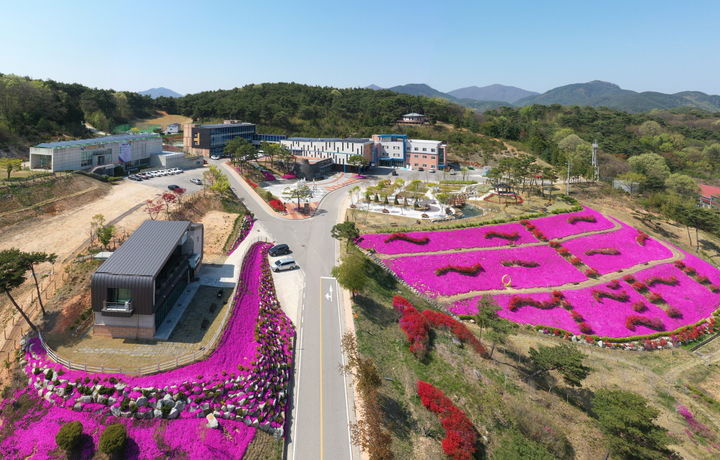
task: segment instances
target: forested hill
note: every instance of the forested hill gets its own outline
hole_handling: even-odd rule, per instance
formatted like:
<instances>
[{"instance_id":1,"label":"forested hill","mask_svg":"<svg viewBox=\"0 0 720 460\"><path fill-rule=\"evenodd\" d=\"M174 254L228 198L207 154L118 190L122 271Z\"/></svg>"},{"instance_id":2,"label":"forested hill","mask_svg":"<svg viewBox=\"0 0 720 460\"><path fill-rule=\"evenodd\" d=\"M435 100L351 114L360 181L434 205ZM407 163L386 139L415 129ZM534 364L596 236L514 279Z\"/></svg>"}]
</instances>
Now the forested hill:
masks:
<instances>
[{"instance_id":1,"label":"forested hill","mask_svg":"<svg viewBox=\"0 0 720 460\"><path fill-rule=\"evenodd\" d=\"M153 112L153 103L152 98L135 93L91 88L75 83L70 84L57 82L50 80L35 80L25 77L0 74L0 155L26 153L28 146L38 142L67 137L79 137L89 135L82 122L86 121L101 131L111 131L114 126L147 116Z\"/></svg>"},{"instance_id":2,"label":"forested hill","mask_svg":"<svg viewBox=\"0 0 720 460\"><path fill-rule=\"evenodd\" d=\"M355 89L341 89L290 83L264 83L244 86L240 88L197 93L178 98L159 98L155 101L159 109L172 113L178 113L198 119L237 119L257 123L262 130L295 135L340 137L349 136L367 136L371 134L388 131L403 114L411 112L423 113L434 121L451 123L458 127L477 129L478 115L472 110L444 100L396 93L388 90Z\"/></svg>"}]
</instances>

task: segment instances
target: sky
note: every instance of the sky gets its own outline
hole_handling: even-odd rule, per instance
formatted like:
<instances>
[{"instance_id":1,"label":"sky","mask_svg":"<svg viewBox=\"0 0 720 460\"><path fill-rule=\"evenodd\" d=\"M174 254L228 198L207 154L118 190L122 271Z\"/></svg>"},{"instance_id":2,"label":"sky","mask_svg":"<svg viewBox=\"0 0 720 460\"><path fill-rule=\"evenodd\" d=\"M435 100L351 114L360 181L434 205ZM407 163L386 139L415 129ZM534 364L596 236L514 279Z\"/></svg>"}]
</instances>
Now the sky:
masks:
<instances>
[{"instance_id":1,"label":"sky","mask_svg":"<svg viewBox=\"0 0 720 460\"><path fill-rule=\"evenodd\" d=\"M307 1L265 0L143 1L103 2L79 0L26 0L22 2L0 0L0 72L119 90L137 91L163 86L184 94L237 87L253 83L287 81L335 87L363 87L372 83L384 87L410 83L425 83L441 91L498 83L540 92L566 84L596 80L613 82L628 90L671 92L694 90L720 95L720 1L688 0L518 1L455 0L433 1Z\"/></svg>"}]
</instances>

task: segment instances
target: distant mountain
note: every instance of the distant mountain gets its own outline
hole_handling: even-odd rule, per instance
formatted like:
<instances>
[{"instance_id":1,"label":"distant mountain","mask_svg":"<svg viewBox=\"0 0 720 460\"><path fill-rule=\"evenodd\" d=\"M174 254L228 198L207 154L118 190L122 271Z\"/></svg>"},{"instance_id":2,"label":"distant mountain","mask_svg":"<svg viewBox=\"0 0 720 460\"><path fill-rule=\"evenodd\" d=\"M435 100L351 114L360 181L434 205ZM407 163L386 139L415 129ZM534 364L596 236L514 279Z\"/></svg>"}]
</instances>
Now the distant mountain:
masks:
<instances>
[{"instance_id":1,"label":"distant mountain","mask_svg":"<svg viewBox=\"0 0 720 460\"><path fill-rule=\"evenodd\" d=\"M174 97L172 98L182 97L183 95L167 88L161 87L157 88L152 88L144 91L140 91L139 94L144 95L150 96L154 99L160 97Z\"/></svg>"},{"instance_id":2,"label":"distant mountain","mask_svg":"<svg viewBox=\"0 0 720 460\"><path fill-rule=\"evenodd\" d=\"M379 90L384 88L374 84L371 84L367 86L366 85L365 89Z\"/></svg>"},{"instance_id":3,"label":"distant mountain","mask_svg":"<svg viewBox=\"0 0 720 460\"><path fill-rule=\"evenodd\" d=\"M475 86L471 86L454 90L446 93L459 99L469 99L481 101L500 101L508 103L513 103L518 100L527 97L538 95L539 93L522 89L517 87L497 84L481 87Z\"/></svg>"},{"instance_id":4,"label":"distant mountain","mask_svg":"<svg viewBox=\"0 0 720 460\"><path fill-rule=\"evenodd\" d=\"M715 112L720 111L720 96L707 95L701 92L688 91L672 94L668 94L656 92L637 92L623 89L615 84L596 80L586 83L571 84L555 88L542 94L526 97L516 101L515 105L523 106L535 104L548 105L556 104L565 105L598 106L604 106L628 112L643 112L655 109L669 109L679 107L692 107Z\"/></svg>"},{"instance_id":5,"label":"distant mountain","mask_svg":"<svg viewBox=\"0 0 720 460\"><path fill-rule=\"evenodd\" d=\"M393 92L417 96L434 97L452 100L457 99L442 92L441 92L425 84L413 83L415 84L410 84L395 86L387 89Z\"/></svg>"}]
</instances>

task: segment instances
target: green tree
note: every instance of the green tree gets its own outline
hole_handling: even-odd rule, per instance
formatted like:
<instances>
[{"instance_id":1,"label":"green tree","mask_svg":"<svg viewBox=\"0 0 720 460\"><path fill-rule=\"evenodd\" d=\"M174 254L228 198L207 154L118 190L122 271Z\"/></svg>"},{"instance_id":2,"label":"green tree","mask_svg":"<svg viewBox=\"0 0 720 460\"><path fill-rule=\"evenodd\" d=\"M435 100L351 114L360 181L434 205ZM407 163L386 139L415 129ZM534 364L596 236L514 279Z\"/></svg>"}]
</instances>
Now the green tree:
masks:
<instances>
[{"instance_id":1,"label":"green tree","mask_svg":"<svg viewBox=\"0 0 720 460\"><path fill-rule=\"evenodd\" d=\"M253 145L243 137L235 137L229 141L224 148L224 153L230 156L232 162L240 167L241 172L244 171L244 168L247 163L253 160L257 159L257 151Z\"/></svg>"},{"instance_id":2,"label":"green tree","mask_svg":"<svg viewBox=\"0 0 720 460\"><path fill-rule=\"evenodd\" d=\"M662 188L670 175L670 171L664 158L658 154L652 153L646 153L629 158L628 162L632 171L643 175L646 179L641 185L646 188Z\"/></svg>"},{"instance_id":3,"label":"green tree","mask_svg":"<svg viewBox=\"0 0 720 460\"><path fill-rule=\"evenodd\" d=\"M72 421L62 425L55 438L57 445L66 452L70 452L79 446L80 444L83 428L82 422L77 421Z\"/></svg>"},{"instance_id":4,"label":"green tree","mask_svg":"<svg viewBox=\"0 0 720 460\"><path fill-rule=\"evenodd\" d=\"M362 155L353 155L349 157L347 161L349 165L355 166L359 172L360 168L365 166L369 163L367 159Z\"/></svg>"},{"instance_id":5,"label":"green tree","mask_svg":"<svg viewBox=\"0 0 720 460\"><path fill-rule=\"evenodd\" d=\"M595 394L592 401L592 410L596 417L601 428L607 437L610 450L614 457L622 459L654 460L660 458L671 458L676 455L667 447L672 442L665 428L658 426L655 422L660 412L656 409L648 405L647 400L642 396L632 392L621 390L600 389Z\"/></svg>"},{"instance_id":6,"label":"green tree","mask_svg":"<svg viewBox=\"0 0 720 460\"><path fill-rule=\"evenodd\" d=\"M515 431L510 434L502 438L498 446L492 452L490 460L513 460L518 459L541 460L552 460L556 458L553 454L548 451L543 445L525 437L520 433Z\"/></svg>"},{"instance_id":7,"label":"green tree","mask_svg":"<svg viewBox=\"0 0 720 460\"><path fill-rule=\"evenodd\" d=\"M281 144L277 144L276 154L279 160L283 166L283 168L286 172L291 170L293 164L295 159L295 157L290 150Z\"/></svg>"},{"instance_id":8,"label":"green tree","mask_svg":"<svg viewBox=\"0 0 720 460\"><path fill-rule=\"evenodd\" d=\"M301 200L305 199L309 199L313 194L312 190L308 186L304 184L298 184L297 186L291 187L286 188L283 192L283 196L287 199L297 199L297 205L300 209Z\"/></svg>"},{"instance_id":9,"label":"green tree","mask_svg":"<svg viewBox=\"0 0 720 460\"><path fill-rule=\"evenodd\" d=\"M708 162L715 171L720 170L720 143L714 143L709 145L704 148L703 153L707 159Z\"/></svg>"},{"instance_id":10,"label":"green tree","mask_svg":"<svg viewBox=\"0 0 720 460\"><path fill-rule=\"evenodd\" d=\"M104 249L107 250L111 241L115 235L115 226L111 224L107 224L102 226L97 229L97 235L98 241L102 244Z\"/></svg>"},{"instance_id":11,"label":"green tree","mask_svg":"<svg viewBox=\"0 0 720 460\"><path fill-rule=\"evenodd\" d=\"M352 242L359 237L360 234L355 223L350 221L344 221L346 222L339 223L333 226L331 230L331 237L335 239L341 240L345 240L347 248Z\"/></svg>"},{"instance_id":12,"label":"green tree","mask_svg":"<svg viewBox=\"0 0 720 460\"><path fill-rule=\"evenodd\" d=\"M657 136L663 133L663 129L660 124L653 120L649 120L642 123L638 128L638 134L642 137L648 137Z\"/></svg>"},{"instance_id":13,"label":"green tree","mask_svg":"<svg viewBox=\"0 0 720 460\"><path fill-rule=\"evenodd\" d=\"M345 288L350 290L354 299L358 291L363 291L369 280L367 262L365 258L358 251L351 251L342 257L340 265L336 266L332 269L332 276L336 278L339 284Z\"/></svg>"},{"instance_id":14,"label":"green tree","mask_svg":"<svg viewBox=\"0 0 720 460\"><path fill-rule=\"evenodd\" d=\"M127 432L125 426L119 423L108 425L101 435L99 441L99 450L104 453L110 455L116 455L124 450L127 440Z\"/></svg>"},{"instance_id":15,"label":"green tree","mask_svg":"<svg viewBox=\"0 0 720 460\"><path fill-rule=\"evenodd\" d=\"M8 181L13 170L19 171L22 166L22 159L6 158L0 158L0 169L5 169L7 176Z\"/></svg>"},{"instance_id":16,"label":"green tree","mask_svg":"<svg viewBox=\"0 0 720 460\"><path fill-rule=\"evenodd\" d=\"M43 303L39 285L35 270L35 265L46 262L53 263L57 260L57 255L53 253L35 252L30 253L22 253L23 259L28 270L30 270L36 287L38 301L43 315L45 317L46 313Z\"/></svg>"},{"instance_id":17,"label":"green tree","mask_svg":"<svg viewBox=\"0 0 720 460\"><path fill-rule=\"evenodd\" d=\"M22 285L26 279L25 275L27 271L27 267L22 252L15 248L0 251L0 290L4 291L6 295L19 313L33 330L37 330L37 328L26 313L19 305L10 292Z\"/></svg>"},{"instance_id":18,"label":"green tree","mask_svg":"<svg viewBox=\"0 0 720 460\"><path fill-rule=\"evenodd\" d=\"M483 295L478 303L478 312L474 318L480 329L480 337L484 335L486 339L492 342L492 347L489 356L491 359L497 344L505 344L509 335L516 329L517 325L498 316L497 311L502 310L490 295Z\"/></svg>"},{"instance_id":19,"label":"green tree","mask_svg":"<svg viewBox=\"0 0 720 460\"><path fill-rule=\"evenodd\" d=\"M538 349L530 348L529 355L535 370L529 377L531 378L541 374L556 371L562 376L564 381L569 385L574 386L581 386L582 381L588 376L592 369L584 365L583 362L586 356L578 348L565 344L552 347L539 346Z\"/></svg>"},{"instance_id":20,"label":"green tree","mask_svg":"<svg viewBox=\"0 0 720 460\"><path fill-rule=\"evenodd\" d=\"M697 200L699 193L699 187L694 179L686 175L678 173L672 173L665 181L665 187L672 193L690 200Z\"/></svg>"}]
</instances>

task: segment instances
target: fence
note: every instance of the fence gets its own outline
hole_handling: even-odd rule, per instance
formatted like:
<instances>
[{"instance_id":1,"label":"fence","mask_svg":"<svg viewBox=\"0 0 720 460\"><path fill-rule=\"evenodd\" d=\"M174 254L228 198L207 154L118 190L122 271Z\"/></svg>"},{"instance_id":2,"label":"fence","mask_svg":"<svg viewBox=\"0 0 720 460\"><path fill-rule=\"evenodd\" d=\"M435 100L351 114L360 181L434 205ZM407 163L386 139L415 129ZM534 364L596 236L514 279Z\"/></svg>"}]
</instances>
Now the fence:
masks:
<instances>
[{"instance_id":1,"label":"fence","mask_svg":"<svg viewBox=\"0 0 720 460\"><path fill-rule=\"evenodd\" d=\"M29 326L8 299L6 303L0 303L0 311L8 310L13 312L9 320L3 327L2 337L0 337L0 359L10 361L13 355L18 348L21 338L31 330ZM25 286L24 292L15 295L15 300L24 310L27 315L32 319L36 318L40 312L39 305L37 301L37 292L33 280L29 279ZM46 301L57 292L59 286L63 284L67 278L67 274L64 271L60 274L52 273L45 278L40 280L40 296Z\"/></svg>"},{"instance_id":2,"label":"fence","mask_svg":"<svg viewBox=\"0 0 720 460\"><path fill-rule=\"evenodd\" d=\"M45 342L42 334L38 333L42 345L51 359L69 369L83 370L89 372L133 375L137 376L152 374L177 368L205 358L214 351L225 329L230 312L235 308L232 303L225 311L220 325L206 345L195 351L179 356L172 360L136 368L120 368L88 365L87 363L76 363L63 358ZM246 252L241 267L241 272L235 290L231 296L233 300L245 294L246 284L242 282L244 278L243 272L246 267L245 259L250 252ZM250 245L260 242L266 242L265 239L256 236L247 240Z\"/></svg>"}]
</instances>

